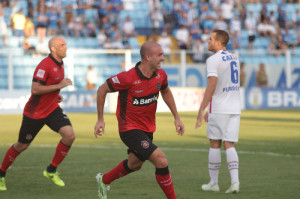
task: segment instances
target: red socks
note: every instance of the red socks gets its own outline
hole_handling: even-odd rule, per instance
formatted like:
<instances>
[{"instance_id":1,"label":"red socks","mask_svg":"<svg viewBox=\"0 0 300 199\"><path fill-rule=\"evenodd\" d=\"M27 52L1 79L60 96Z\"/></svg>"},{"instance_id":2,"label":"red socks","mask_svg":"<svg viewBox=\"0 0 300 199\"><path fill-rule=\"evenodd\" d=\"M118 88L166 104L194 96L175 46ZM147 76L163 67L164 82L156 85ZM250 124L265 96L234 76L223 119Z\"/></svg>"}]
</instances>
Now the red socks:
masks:
<instances>
[{"instance_id":1,"label":"red socks","mask_svg":"<svg viewBox=\"0 0 300 199\"><path fill-rule=\"evenodd\" d=\"M174 189L173 184L172 178L170 174L169 173L168 167L164 167L166 168L156 168L156 179L159 185L167 197L169 199L177 199Z\"/></svg>"},{"instance_id":2,"label":"red socks","mask_svg":"<svg viewBox=\"0 0 300 199\"><path fill-rule=\"evenodd\" d=\"M4 172L6 172L6 171L9 167L14 161L15 159L20 153L15 150L13 146L11 146L7 151L7 152L4 158L1 166L1 170Z\"/></svg>"},{"instance_id":3,"label":"red socks","mask_svg":"<svg viewBox=\"0 0 300 199\"><path fill-rule=\"evenodd\" d=\"M134 171L134 170L129 169L128 165L128 161L127 159L118 164L115 168L108 172L103 175L103 183L105 184L109 184L113 181L124 176L125 176L130 173Z\"/></svg>"},{"instance_id":4,"label":"red socks","mask_svg":"<svg viewBox=\"0 0 300 199\"><path fill-rule=\"evenodd\" d=\"M68 153L68 152L70 148L70 146L67 146L65 145L60 141L58 145L57 144L56 152L51 162L52 165L56 167L61 163Z\"/></svg>"}]
</instances>

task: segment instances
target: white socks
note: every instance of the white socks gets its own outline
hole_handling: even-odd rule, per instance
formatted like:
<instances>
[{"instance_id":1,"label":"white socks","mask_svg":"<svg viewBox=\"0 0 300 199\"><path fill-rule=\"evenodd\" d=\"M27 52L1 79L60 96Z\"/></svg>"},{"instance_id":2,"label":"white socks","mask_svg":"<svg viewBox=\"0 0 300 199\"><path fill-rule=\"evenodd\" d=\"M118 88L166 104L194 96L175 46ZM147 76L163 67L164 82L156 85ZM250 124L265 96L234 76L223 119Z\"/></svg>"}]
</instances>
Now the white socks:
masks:
<instances>
[{"instance_id":1,"label":"white socks","mask_svg":"<svg viewBox=\"0 0 300 199\"><path fill-rule=\"evenodd\" d=\"M231 184L238 183L239 183L238 169L239 167L239 161L237 153L234 147L233 147L226 149L226 153L228 168L230 173L231 179Z\"/></svg>"},{"instance_id":2,"label":"white socks","mask_svg":"<svg viewBox=\"0 0 300 199\"><path fill-rule=\"evenodd\" d=\"M218 184L219 169L221 165L221 150L219 149L214 148L210 148L209 153L209 159L208 157L209 162L208 166L209 170L210 180L209 184L212 185Z\"/></svg>"}]
</instances>

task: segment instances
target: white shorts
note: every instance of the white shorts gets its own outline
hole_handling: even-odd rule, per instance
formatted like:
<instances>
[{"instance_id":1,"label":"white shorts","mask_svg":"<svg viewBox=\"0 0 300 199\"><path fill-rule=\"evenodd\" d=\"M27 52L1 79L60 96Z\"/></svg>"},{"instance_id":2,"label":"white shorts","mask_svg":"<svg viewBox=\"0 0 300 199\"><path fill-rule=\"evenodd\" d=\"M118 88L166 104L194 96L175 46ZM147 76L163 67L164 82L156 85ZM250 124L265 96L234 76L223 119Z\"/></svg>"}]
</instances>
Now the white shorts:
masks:
<instances>
[{"instance_id":1,"label":"white shorts","mask_svg":"<svg viewBox=\"0 0 300 199\"><path fill-rule=\"evenodd\" d=\"M215 140L219 140L233 142L238 142L239 131L240 121L240 114L214 114L210 113L208 116L207 127L207 137L210 139Z\"/></svg>"}]
</instances>

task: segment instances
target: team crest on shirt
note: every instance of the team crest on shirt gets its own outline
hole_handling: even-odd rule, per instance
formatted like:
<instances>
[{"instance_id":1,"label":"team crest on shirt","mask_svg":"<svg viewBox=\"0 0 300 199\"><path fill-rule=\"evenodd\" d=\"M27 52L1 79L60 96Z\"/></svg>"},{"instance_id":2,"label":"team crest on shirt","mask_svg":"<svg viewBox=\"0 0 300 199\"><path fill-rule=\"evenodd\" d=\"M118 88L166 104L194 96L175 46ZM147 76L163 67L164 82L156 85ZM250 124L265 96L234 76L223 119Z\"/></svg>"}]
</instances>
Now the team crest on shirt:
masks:
<instances>
[{"instance_id":1,"label":"team crest on shirt","mask_svg":"<svg viewBox=\"0 0 300 199\"><path fill-rule=\"evenodd\" d=\"M138 80L133 83L136 85L141 83L141 80Z\"/></svg>"},{"instance_id":2,"label":"team crest on shirt","mask_svg":"<svg viewBox=\"0 0 300 199\"><path fill-rule=\"evenodd\" d=\"M147 141L141 141L141 146L145 149L149 148L149 142Z\"/></svg>"},{"instance_id":3,"label":"team crest on shirt","mask_svg":"<svg viewBox=\"0 0 300 199\"><path fill-rule=\"evenodd\" d=\"M26 136L26 140L29 140L27 141L32 140L32 135L31 134L27 134Z\"/></svg>"},{"instance_id":4,"label":"team crest on shirt","mask_svg":"<svg viewBox=\"0 0 300 199\"><path fill-rule=\"evenodd\" d=\"M57 72L58 70L55 66L53 69L54 72Z\"/></svg>"},{"instance_id":5,"label":"team crest on shirt","mask_svg":"<svg viewBox=\"0 0 300 199\"><path fill-rule=\"evenodd\" d=\"M157 90L160 90L161 86L161 83L159 81L156 86Z\"/></svg>"}]
</instances>

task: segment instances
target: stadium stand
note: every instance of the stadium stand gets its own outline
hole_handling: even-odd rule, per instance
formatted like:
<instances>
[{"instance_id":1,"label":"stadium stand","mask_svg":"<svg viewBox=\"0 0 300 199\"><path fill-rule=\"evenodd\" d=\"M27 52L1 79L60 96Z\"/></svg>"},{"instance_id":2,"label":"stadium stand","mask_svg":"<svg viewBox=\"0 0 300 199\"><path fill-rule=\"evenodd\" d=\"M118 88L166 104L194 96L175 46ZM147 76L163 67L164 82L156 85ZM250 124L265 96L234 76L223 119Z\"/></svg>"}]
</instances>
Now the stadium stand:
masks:
<instances>
[{"instance_id":1,"label":"stadium stand","mask_svg":"<svg viewBox=\"0 0 300 199\"><path fill-rule=\"evenodd\" d=\"M95 0L75 0L67 1L61 0L57 1L51 0L45 0L44 3L49 9L51 5L57 6L60 2L60 12L59 19L62 23L61 29L64 30L60 33L65 37L69 49L105 49L100 45L96 36L102 28L99 8L99 4L106 6L110 3L109 0L105 1ZM30 88L31 77L34 69L43 56L26 54L21 47L23 41L14 36L11 26L8 26L7 39L8 46L3 46L1 40L0 44L0 68L0 89L8 89L8 60L7 53L1 53L3 50L9 52L14 52L13 64L14 89L26 89ZM162 12L165 5L163 0L160 1L154 0L156 2L143 0L122 0L123 7L120 11L119 16L119 22L116 26L119 30L128 15L130 16L135 28L135 36L123 39L123 43L127 41L131 49L139 49L140 45L146 40L151 33L152 29L151 19L149 14L154 4L160 8ZM250 3L254 1L246 1L245 8L247 11L247 16L252 11L257 19L260 18L261 11L265 6L268 18L272 10L276 19L278 18L278 8L284 10L291 35L288 39L290 43L289 47L294 53L291 60L292 65L300 62L299 36L298 34L299 26L293 25L297 17L295 12L300 9L300 4L296 3L290 3L281 2L281 0L270 0L259 3ZM120 71L120 62L124 60L124 56L112 55L86 54L82 54L74 57L75 81L75 87L82 90L85 86L85 75L87 65L92 65L101 70L101 80L105 80L108 77ZM271 37L263 37L257 34L254 43L254 51L258 51L261 53L240 53L240 60L246 63L246 65L256 65L262 62L266 64L277 64L284 65L286 61L284 54L280 56L276 56L268 54L268 47L271 41ZM76 20L79 16L78 11L80 3L84 3L89 6L84 12L85 23L92 21L96 27L95 36L91 37L87 36L81 37L72 37L65 32L68 27L66 20L67 9L64 9L63 5L72 5L71 12ZM191 2L195 4L195 16L200 19L201 11L200 2L204 2L209 5L209 13L215 12L214 7L207 2L209 1L187 0L180 4L174 0L169 0L173 10L171 10L175 17L172 32L169 34L174 44L172 48L174 50L178 49L174 37L175 33L179 26L180 13L185 9L188 4L183 4ZM4 18L7 25L11 25L11 18L12 14L22 8L25 17L28 13L28 1L22 0L18 0L14 8L7 5L4 8L5 13ZM248 32L245 28L244 23L242 23L242 29L239 37L240 47L231 50L247 50L248 46ZM237 5L237 1L232 1L234 4L234 14L240 15L240 11L243 5ZM36 36L31 36L28 41L35 47L40 43ZM42 0L32 0L33 7L36 8ZM138 54L133 54L132 63L139 60ZM35 8L33 22L37 25L37 12ZM47 43L51 36L47 36L44 43ZM177 56L173 61L179 61ZM108 15L104 8L104 15ZM163 31L163 24L161 24L161 31ZM203 33L203 29L199 36L200 38ZM189 64L192 60L188 57ZM112 34L107 36L113 38ZM177 9L182 9L179 13ZM187 8L184 12L189 12ZM298 19L300 23L300 15ZM10 4L15 1L10 1Z\"/></svg>"}]
</instances>

